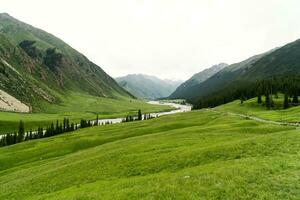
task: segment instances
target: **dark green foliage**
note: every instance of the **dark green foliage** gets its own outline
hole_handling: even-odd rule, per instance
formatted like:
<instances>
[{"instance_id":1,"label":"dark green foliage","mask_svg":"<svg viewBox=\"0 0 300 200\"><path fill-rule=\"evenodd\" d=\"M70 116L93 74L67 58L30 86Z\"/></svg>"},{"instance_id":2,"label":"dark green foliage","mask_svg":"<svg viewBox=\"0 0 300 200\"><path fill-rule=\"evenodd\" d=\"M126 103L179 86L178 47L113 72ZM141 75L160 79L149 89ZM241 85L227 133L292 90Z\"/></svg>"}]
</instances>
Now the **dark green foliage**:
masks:
<instances>
[{"instance_id":1,"label":"dark green foliage","mask_svg":"<svg viewBox=\"0 0 300 200\"><path fill-rule=\"evenodd\" d=\"M287 94L284 94L284 99L283 108L285 109L289 108L289 99Z\"/></svg>"},{"instance_id":2,"label":"dark green foliage","mask_svg":"<svg viewBox=\"0 0 300 200\"><path fill-rule=\"evenodd\" d=\"M242 94L240 98L241 104L243 104L243 103L246 99L244 95Z\"/></svg>"},{"instance_id":3,"label":"dark green foliage","mask_svg":"<svg viewBox=\"0 0 300 200\"><path fill-rule=\"evenodd\" d=\"M258 82L271 80L272 78L293 77L299 77L300 73L300 40L299 40L282 47L271 51L261 55L255 56L244 61L227 67L207 80L191 88L190 89L188 95L180 97L185 99L194 104L199 104L200 98L203 102L203 107L213 107L239 99L241 93L245 93L246 98L253 97L260 95L265 95L265 93L260 93L260 88L255 84ZM279 92L269 87L269 94L275 95ZM291 90L288 95L292 95L296 92ZM293 83L289 81L289 87L293 85ZM266 91L266 87L262 90ZM282 87L280 90L283 91Z\"/></svg>"},{"instance_id":4,"label":"dark green foliage","mask_svg":"<svg viewBox=\"0 0 300 200\"><path fill-rule=\"evenodd\" d=\"M26 40L22 41L20 44L19 42L19 47L21 47L27 54L28 55L33 58L37 58L38 57L38 53L36 47L33 45L37 42L35 41Z\"/></svg>"},{"instance_id":5,"label":"dark green foliage","mask_svg":"<svg viewBox=\"0 0 300 200\"><path fill-rule=\"evenodd\" d=\"M80 128L84 128L89 127L92 125L90 121L88 120L81 119L80 124Z\"/></svg>"},{"instance_id":6,"label":"dark green foliage","mask_svg":"<svg viewBox=\"0 0 300 200\"><path fill-rule=\"evenodd\" d=\"M25 133L24 122L21 120L19 124L19 129L18 133L17 142L22 142L24 138Z\"/></svg>"},{"instance_id":7,"label":"dark green foliage","mask_svg":"<svg viewBox=\"0 0 300 200\"><path fill-rule=\"evenodd\" d=\"M271 107L271 99L269 94L267 94L265 98L265 104L267 109L270 109Z\"/></svg>"},{"instance_id":8,"label":"dark green foliage","mask_svg":"<svg viewBox=\"0 0 300 200\"><path fill-rule=\"evenodd\" d=\"M293 96L294 101L297 102L297 97L299 96L300 88L300 78L297 76L285 76L283 77L273 77L269 79L258 81L255 83L240 84L237 88L233 88L230 90L223 91L219 93L214 94L213 96L207 97L200 99L198 103L193 105L193 109L198 109L210 107L213 107L230 102L234 100L239 99L243 96L245 100L259 96L263 95L266 97L264 105L269 109L275 106L272 97L280 92L288 95ZM293 103L294 105L298 105L298 103ZM257 91L259 87L259 95Z\"/></svg>"},{"instance_id":9,"label":"dark green foliage","mask_svg":"<svg viewBox=\"0 0 300 200\"><path fill-rule=\"evenodd\" d=\"M259 104L263 103L262 102L262 96L260 95L258 95L257 102Z\"/></svg>"},{"instance_id":10,"label":"dark green foliage","mask_svg":"<svg viewBox=\"0 0 300 200\"><path fill-rule=\"evenodd\" d=\"M142 120L142 113L140 109L138 111L138 116L137 120Z\"/></svg>"},{"instance_id":11,"label":"dark green foliage","mask_svg":"<svg viewBox=\"0 0 300 200\"><path fill-rule=\"evenodd\" d=\"M52 71L55 71L60 65L62 60L62 56L63 57L61 53L57 53L55 48L49 48L46 50L46 54L44 58L43 59L44 64L49 67Z\"/></svg>"},{"instance_id":12,"label":"dark green foliage","mask_svg":"<svg viewBox=\"0 0 300 200\"><path fill-rule=\"evenodd\" d=\"M299 103L298 96L299 95L295 94L294 93L292 103L297 104Z\"/></svg>"},{"instance_id":13,"label":"dark green foliage","mask_svg":"<svg viewBox=\"0 0 300 200\"><path fill-rule=\"evenodd\" d=\"M99 122L99 115L97 114L96 120L94 124L96 126L98 126Z\"/></svg>"}]
</instances>

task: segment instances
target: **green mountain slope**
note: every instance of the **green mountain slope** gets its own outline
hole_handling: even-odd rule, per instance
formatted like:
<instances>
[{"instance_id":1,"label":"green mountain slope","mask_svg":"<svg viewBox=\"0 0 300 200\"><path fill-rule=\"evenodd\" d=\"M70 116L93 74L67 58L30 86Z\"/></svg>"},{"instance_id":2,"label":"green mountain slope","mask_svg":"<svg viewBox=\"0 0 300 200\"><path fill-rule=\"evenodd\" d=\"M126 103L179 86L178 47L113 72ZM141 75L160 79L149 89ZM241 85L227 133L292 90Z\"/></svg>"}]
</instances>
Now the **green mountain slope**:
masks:
<instances>
[{"instance_id":1,"label":"green mountain slope","mask_svg":"<svg viewBox=\"0 0 300 200\"><path fill-rule=\"evenodd\" d=\"M12 95L16 98L29 105L33 106L33 111L38 111L45 108L40 106L40 102L46 102L50 104L63 102L63 98L71 92L93 95L100 97L118 98L120 97L131 98L132 96L118 85L111 77L104 72L101 68L90 61L84 56L62 41L54 36L46 32L19 21L15 19L7 14L0 14L0 66L1 70L0 79L1 80L0 89Z\"/></svg>"},{"instance_id":2,"label":"green mountain slope","mask_svg":"<svg viewBox=\"0 0 300 200\"><path fill-rule=\"evenodd\" d=\"M279 48L275 49L261 55L249 59L237 65L231 65L202 84L197 89L198 97L193 99L194 102L200 99L199 105L204 103L204 106L214 106L229 102L233 100L237 99L246 94L247 98L250 98L258 95L257 83L262 81L281 80L289 81L291 83L293 79L298 79L300 74L300 40L298 40ZM229 77L225 77L226 73Z\"/></svg>"},{"instance_id":3,"label":"green mountain slope","mask_svg":"<svg viewBox=\"0 0 300 200\"><path fill-rule=\"evenodd\" d=\"M181 82L180 81L162 80L156 77L140 74L132 74L125 76L116 78L116 80L119 84L121 86L126 90L138 98L151 99L163 98L169 96L178 86Z\"/></svg>"},{"instance_id":4,"label":"green mountain slope","mask_svg":"<svg viewBox=\"0 0 300 200\"><path fill-rule=\"evenodd\" d=\"M225 93L229 91L235 90L246 84L248 84L250 80L255 81L259 79L259 77L264 78L270 75L264 72L258 64L256 64L259 60L272 54L272 53L277 51L277 48L270 51L259 55L256 55L249 58L239 63L236 63L228 66L214 75L209 78L205 81L199 84L189 88L188 94L182 97L193 103L197 102L199 99L204 98L204 99L211 98L221 93ZM250 72L256 72L249 78L248 76Z\"/></svg>"},{"instance_id":5,"label":"green mountain slope","mask_svg":"<svg viewBox=\"0 0 300 200\"><path fill-rule=\"evenodd\" d=\"M299 131L294 127L273 125L226 114L230 109L221 113L204 110L167 116L151 120L82 129L72 133L39 140L35 140L6 147L0 149L0 199L131 199L255 199L299 199L300 195L299 169L300 165L299 161L300 139ZM287 110L281 118L289 114ZM264 107L260 110L265 112Z\"/></svg>"},{"instance_id":6,"label":"green mountain slope","mask_svg":"<svg viewBox=\"0 0 300 200\"><path fill-rule=\"evenodd\" d=\"M217 65L215 65L198 73L194 75L188 80L181 84L170 96L170 98L179 98L177 99L186 98L192 96L194 92L193 90L199 86L199 85L224 68L228 66L226 63L221 63Z\"/></svg>"}]
</instances>

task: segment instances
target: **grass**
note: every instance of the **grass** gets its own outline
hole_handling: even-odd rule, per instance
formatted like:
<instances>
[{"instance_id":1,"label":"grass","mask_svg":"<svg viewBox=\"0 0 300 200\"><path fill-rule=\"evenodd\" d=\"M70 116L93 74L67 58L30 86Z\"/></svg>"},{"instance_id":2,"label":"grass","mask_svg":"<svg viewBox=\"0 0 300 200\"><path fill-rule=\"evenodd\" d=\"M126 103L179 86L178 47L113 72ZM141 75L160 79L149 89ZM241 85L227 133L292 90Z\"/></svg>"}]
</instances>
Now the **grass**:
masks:
<instances>
[{"instance_id":1,"label":"grass","mask_svg":"<svg viewBox=\"0 0 300 200\"><path fill-rule=\"evenodd\" d=\"M290 122L300 122L300 106L292 107L286 110L282 109L283 105L283 95L279 95L278 98L273 98L276 107L271 110L267 110L266 107L257 103L257 98L249 99L251 100L246 101L242 104L238 100L216 108L217 110L226 112L227 111L255 116L261 118L275 121Z\"/></svg>"},{"instance_id":2,"label":"grass","mask_svg":"<svg viewBox=\"0 0 300 200\"><path fill-rule=\"evenodd\" d=\"M26 142L6 147L0 149L0 199L149 199L300 199L300 136L299 131L292 127L277 126L204 110L172 115L150 120L82 129L72 133L44 139Z\"/></svg>"},{"instance_id":3,"label":"grass","mask_svg":"<svg viewBox=\"0 0 300 200\"><path fill-rule=\"evenodd\" d=\"M69 118L71 122L75 122L79 123L80 119L95 119L97 114L99 114L99 118L109 118L124 117L129 114L136 114L138 109L141 109L143 113L157 112L162 111L167 111L173 109L167 106L156 105L152 105L148 104L144 101L124 98L114 99L104 98L80 94L72 93L68 97L64 99L62 103L58 105L56 104L44 104L40 103L40 106L44 108L44 111L41 113L32 113L28 114L24 113L0 112L0 134L10 132L17 131L20 119L24 121L26 130L37 129L39 125L45 127L52 123L57 121L55 120L61 120L65 117Z\"/></svg>"}]
</instances>

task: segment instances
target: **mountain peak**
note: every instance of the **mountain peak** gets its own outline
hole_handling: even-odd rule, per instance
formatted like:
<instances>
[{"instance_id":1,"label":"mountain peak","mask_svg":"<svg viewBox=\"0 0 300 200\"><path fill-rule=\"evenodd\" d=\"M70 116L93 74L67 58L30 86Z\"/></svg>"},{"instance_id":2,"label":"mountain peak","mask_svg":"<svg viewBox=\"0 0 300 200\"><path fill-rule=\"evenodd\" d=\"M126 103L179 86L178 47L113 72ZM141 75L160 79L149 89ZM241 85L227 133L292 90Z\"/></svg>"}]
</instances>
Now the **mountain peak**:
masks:
<instances>
[{"instance_id":1,"label":"mountain peak","mask_svg":"<svg viewBox=\"0 0 300 200\"><path fill-rule=\"evenodd\" d=\"M225 63L220 63L215 65L214 65L200 72L195 74L188 80L183 83L171 94L170 98L180 98L185 97L187 93L189 93L190 88L191 88L205 81L229 65Z\"/></svg>"},{"instance_id":2,"label":"mountain peak","mask_svg":"<svg viewBox=\"0 0 300 200\"><path fill-rule=\"evenodd\" d=\"M128 74L127 76L121 77L116 78L116 80L119 84L121 86L126 90L131 93L135 96L141 98L148 99L152 99L163 98L169 96L176 88L181 82L176 81L164 80L161 79L152 75L140 74Z\"/></svg>"}]
</instances>

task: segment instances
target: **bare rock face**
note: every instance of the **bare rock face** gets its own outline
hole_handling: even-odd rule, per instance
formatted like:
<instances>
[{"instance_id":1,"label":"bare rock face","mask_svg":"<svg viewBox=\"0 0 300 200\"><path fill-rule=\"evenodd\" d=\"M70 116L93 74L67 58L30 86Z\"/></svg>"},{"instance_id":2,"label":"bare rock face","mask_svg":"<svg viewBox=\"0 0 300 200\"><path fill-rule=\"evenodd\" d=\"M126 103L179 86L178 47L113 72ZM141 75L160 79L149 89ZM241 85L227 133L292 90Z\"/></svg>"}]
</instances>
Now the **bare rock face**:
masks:
<instances>
[{"instance_id":1,"label":"bare rock face","mask_svg":"<svg viewBox=\"0 0 300 200\"><path fill-rule=\"evenodd\" d=\"M8 111L19 112L26 112L26 113L30 112L30 107L26 105L14 97L5 92L1 90L0 91L0 110Z\"/></svg>"}]
</instances>

